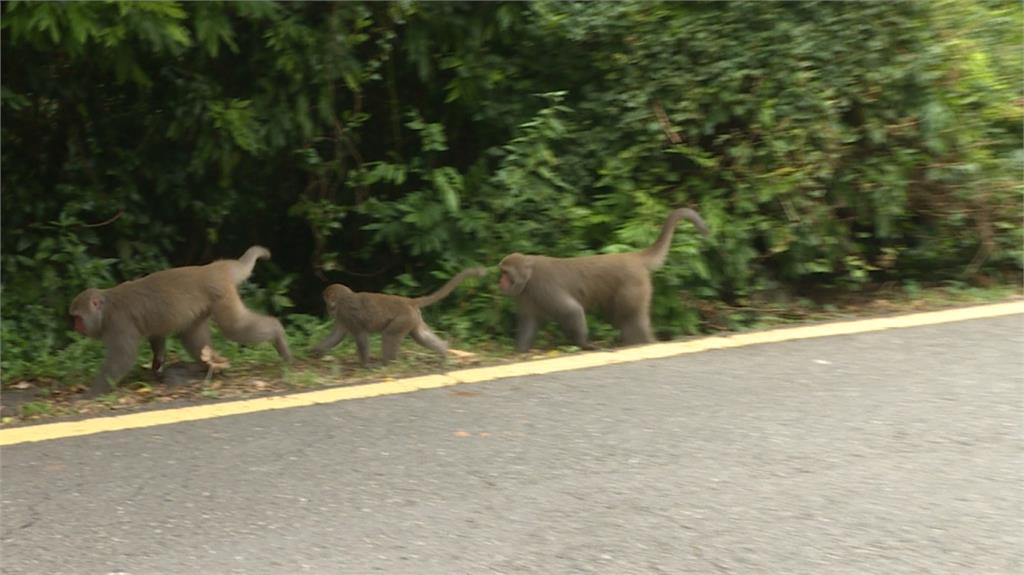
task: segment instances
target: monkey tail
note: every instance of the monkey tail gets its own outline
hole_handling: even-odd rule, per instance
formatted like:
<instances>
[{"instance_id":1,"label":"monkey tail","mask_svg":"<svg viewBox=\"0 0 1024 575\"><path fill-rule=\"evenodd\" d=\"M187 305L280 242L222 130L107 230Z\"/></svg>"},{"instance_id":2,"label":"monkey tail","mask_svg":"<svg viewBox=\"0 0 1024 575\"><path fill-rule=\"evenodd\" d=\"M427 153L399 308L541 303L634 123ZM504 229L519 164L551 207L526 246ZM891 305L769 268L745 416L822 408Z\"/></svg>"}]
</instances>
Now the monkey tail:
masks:
<instances>
[{"instance_id":1,"label":"monkey tail","mask_svg":"<svg viewBox=\"0 0 1024 575\"><path fill-rule=\"evenodd\" d=\"M435 292L429 295L412 299L412 301L416 306L421 308L435 303L446 297L468 277L483 277L488 272L484 267L475 267L464 270L451 278L439 289Z\"/></svg>"},{"instance_id":2,"label":"monkey tail","mask_svg":"<svg viewBox=\"0 0 1024 575\"><path fill-rule=\"evenodd\" d=\"M682 219L689 220L705 237L710 233L706 224L697 212L689 208L679 208L670 213L664 224L657 240L649 247L640 252L648 269L653 270L660 268L663 264L667 256L677 223Z\"/></svg>"},{"instance_id":3,"label":"monkey tail","mask_svg":"<svg viewBox=\"0 0 1024 575\"><path fill-rule=\"evenodd\" d=\"M239 265L235 271L235 283L240 284L250 277L257 260L262 259L269 259L271 255L270 251L264 247L256 245L249 248L238 260Z\"/></svg>"}]
</instances>

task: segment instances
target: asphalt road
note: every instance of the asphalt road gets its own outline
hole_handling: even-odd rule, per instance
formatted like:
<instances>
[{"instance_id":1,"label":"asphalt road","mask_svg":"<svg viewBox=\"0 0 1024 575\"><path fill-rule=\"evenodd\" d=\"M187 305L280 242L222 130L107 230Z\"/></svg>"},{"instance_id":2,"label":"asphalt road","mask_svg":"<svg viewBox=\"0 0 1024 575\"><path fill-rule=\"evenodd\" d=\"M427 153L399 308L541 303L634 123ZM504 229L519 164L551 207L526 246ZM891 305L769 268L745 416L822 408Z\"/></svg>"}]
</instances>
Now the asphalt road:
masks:
<instances>
[{"instance_id":1,"label":"asphalt road","mask_svg":"<svg viewBox=\"0 0 1024 575\"><path fill-rule=\"evenodd\" d=\"M424 574L561 573L1010 574L1024 571L1024 315L935 326L731 349L630 364L6 447L2 451L2 572L11 574L380 573Z\"/></svg>"}]
</instances>

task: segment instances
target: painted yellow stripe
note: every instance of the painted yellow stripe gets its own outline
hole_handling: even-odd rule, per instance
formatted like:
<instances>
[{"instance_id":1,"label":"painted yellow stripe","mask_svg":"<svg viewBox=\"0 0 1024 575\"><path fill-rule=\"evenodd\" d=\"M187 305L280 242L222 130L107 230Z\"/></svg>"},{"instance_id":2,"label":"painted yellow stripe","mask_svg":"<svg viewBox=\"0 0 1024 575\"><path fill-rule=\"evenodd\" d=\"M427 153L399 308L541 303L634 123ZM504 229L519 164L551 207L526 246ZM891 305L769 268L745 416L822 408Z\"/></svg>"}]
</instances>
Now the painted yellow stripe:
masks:
<instances>
[{"instance_id":1,"label":"painted yellow stripe","mask_svg":"<svg viewBox=\"0 0 1024 575\"><path fill-rule=\"evenodd\" d=\"M1024 300L1005 303L889 317L850 321L703 338L688 341L659 343L616 350L576 354L569 356L489 367L466 369L445 373L277 396L88 419L79 421L44 424L0 430L0 446L154 426L272 410L332 403L507 378L551 373L659 358L726 348L929 325L1018 314L1024 314Z\"/></svg>"}]
</instances>

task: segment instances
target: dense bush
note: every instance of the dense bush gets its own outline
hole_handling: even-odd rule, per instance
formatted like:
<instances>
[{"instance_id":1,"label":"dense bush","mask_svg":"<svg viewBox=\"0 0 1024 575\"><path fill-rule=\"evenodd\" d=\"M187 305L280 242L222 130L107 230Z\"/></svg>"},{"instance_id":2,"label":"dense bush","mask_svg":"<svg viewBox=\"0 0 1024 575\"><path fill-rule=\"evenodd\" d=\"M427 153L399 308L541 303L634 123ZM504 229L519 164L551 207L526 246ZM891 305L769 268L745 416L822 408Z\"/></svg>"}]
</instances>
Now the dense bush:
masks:
<instances>
[{"instance_id":1,"label":"dense bush","mask_svg":"<svg viewBox=\"0 0 1024 575\"><path fill-rule=\"evenodd\" d=\"M740 302L764 290L800 290L819 285L853 289L872 281L965 279L1021 269L1022 6L1018 2L941 1L937 2L516 3L185 3L169 2L55 3L5 2L2 8L2 214L3 364L6 377L68 345L65 304L83 286L105 286L166 266L237 256L253 242L270 246L275 259L259 269L248 301L273 311L319 312L317 295L325 281L344 281L355 288L419 293L466 264L492 264L512 250L562 255L631 249L651 242L670 206L698 207L715 232L703 243L683 224L667 266L657 274L653 322L668 336L700 329L694 299ZM490 286L470 298L453 298L437 325L461 336L507 337L510 309Z\"/></svg>"}]
</instances>

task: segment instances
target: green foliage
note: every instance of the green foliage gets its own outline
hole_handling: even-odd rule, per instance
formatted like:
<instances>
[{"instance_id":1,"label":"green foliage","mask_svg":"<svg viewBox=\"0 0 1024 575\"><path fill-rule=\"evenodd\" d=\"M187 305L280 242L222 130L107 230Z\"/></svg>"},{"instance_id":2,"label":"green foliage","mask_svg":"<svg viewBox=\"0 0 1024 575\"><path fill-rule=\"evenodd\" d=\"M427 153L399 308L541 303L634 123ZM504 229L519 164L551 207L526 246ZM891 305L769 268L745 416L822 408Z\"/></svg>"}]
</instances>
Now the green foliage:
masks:
<instances>
[{"instance_id":1,"label":"green foliage","mask_svg":"<svg viewBox=\"0 0 1024 575\"><path fill-rule=\"evenodd\" d=\"M21 417L28 418L50 414L52 410L51 404L45 401L30 401L21 405L19 409Z\"/></svg>"},{"instance_id":2,"label":"green foliage","mask_svg":"<svg viewBox=\"0 0 1024 575\"><path fill-rule=\"evenodd\" d=\"M326 282L341 281L357 289L421 295L469 264L493 264L510 251L567 255L623 251L650 244L671 207L697 207L714 231L710 241L699 240L688 223L680 225L667 265L655 275L654 323L665 337L701 330L700 301L740 304L767 291L805 292L822 287L855 290L884 280L911 283L1009 277L1022 267L1022 37L1024 10L1020 3L967 0L898 3L758 2L704 3L601 2L464 3L158 2L51 3L11 1L0 7L2 147L2 367L7 377L52 371L59 355L93 365L95 351L69 336L64 315L68 301L85 286L107 286L162 268L236 256L256 242L270 246L275 259L260 264L244 295L254 305L311 329L299 313L322 313L319 293ZM506 338L513 313L490 279L472 282L429 313L431 322L452 338Z\"/></svg>"}]
</instances>

